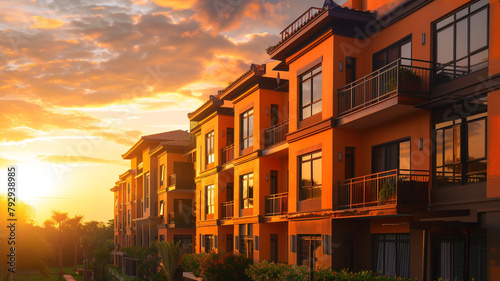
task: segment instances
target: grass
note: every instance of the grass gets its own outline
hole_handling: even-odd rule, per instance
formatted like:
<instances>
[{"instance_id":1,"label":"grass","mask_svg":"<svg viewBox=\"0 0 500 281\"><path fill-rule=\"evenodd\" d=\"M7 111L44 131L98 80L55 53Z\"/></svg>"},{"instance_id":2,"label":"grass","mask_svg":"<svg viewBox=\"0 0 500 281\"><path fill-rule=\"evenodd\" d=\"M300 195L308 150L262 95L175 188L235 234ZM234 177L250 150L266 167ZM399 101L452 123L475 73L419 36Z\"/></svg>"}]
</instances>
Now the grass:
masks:
<instances>
[{"instance_id":1,"label":"grass","mask_svg":"<svg viewBox=\"0 0 500 281\"><path fill-rule=\"evenodd\" d=\"M21 275L15 274L17 275L14 275L13 281L46 281L46 279L41 275ZM79 276L73 271L73 266L67 266L62 268L64 276L65 275L71 275L78 281L83 281L83 276ZM59 280L58 271L59 273L59 268L57 267L51 267L50 269L52 273L51 276L52 280L57 281Z\"/></svg>"}]
</instances>

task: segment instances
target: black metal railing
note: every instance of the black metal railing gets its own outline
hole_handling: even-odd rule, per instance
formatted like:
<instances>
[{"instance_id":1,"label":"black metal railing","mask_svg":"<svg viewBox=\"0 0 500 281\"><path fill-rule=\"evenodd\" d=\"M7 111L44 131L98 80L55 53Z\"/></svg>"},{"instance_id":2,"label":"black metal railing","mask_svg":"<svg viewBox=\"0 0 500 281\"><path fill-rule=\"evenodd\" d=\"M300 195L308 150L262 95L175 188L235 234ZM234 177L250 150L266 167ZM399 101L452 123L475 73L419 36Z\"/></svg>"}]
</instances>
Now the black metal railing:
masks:
<instances>
[{"instance_id":1,"label":"black metal railing","mask_svg":"<svg viewBox=\"0 0 500 281\"><path fill-rule=\"evenodd\" d=\"M226 220L231 219L234 217L234 201L230 201L222 203L222 220Z\"/></svg>"},{"instance_id":2,"label":"black metal railing","mask_svg":"<svg viewBox=\"0 0 500 281\"><path fill-rule=\"evenodd\" d=\"M267 196L266 197L265 214L269 216L273 216L286 214L288 211L288 192L284 192L284 193L275 194Z\"/></svg>"},{"instance_id":3,"label":"black metal railing","mask_svg":"<svg viewBox=\"0 0 500 281\"><path fill-rule=\"evenodd\" d=\"M370 106L389 97L402 93L417 95L428 95L430 92L432 73L432 63L427 61L412 59L401 58L373 72L343 87L338 90L338 106L339 116L365 108Z\"/></svg>"},{"instance_id":4,"label":"black metal railing","mask_svg":"<svg viewBox=\"0 0 500 281\"><path fill-rule=\"evenodd\" d=\"M304 13L300 16L292 23L281 32L282 40L284 40L294 33L299 29L305 25L309 20L321 12L323 10L320 8L312 7L309 9Z\"/></svg>"},{"instance_id":5,"label":"black metal railing","mask_svg":"<svg viewBox=\"0 0 500 281\"><path fill-rule=\"evenodd\" d=\"M225 164L230 162L234 160L234 144L231 144L221 150L221 158L222 164Z\"/></svg>"},{"instance_id":6,"label":"black metal railing","mask_svg":"<svg viewBox=\"0 0 500 281\"><path fill-rule=\"evenodd\" d=\"M286 141L286 135L288 134L289 130L289 121L287 120L285 121L269 128L264 131L265 139L265 146L266 148L282 142Z\"/></svg>"},{"instance_id":7,"label":"black metal railing","mask_svg":"<svg viewBox=\"0 0 500 281\"><path fill-rule=\"evenodd\" d=\"M428 205L429 201L429 172L421 170L407 170L396 169L388 171L381 172L338 182L338 195L337 197L338 209L353 209L395 204L404 205Z\"/></svg>"}]
</instances>

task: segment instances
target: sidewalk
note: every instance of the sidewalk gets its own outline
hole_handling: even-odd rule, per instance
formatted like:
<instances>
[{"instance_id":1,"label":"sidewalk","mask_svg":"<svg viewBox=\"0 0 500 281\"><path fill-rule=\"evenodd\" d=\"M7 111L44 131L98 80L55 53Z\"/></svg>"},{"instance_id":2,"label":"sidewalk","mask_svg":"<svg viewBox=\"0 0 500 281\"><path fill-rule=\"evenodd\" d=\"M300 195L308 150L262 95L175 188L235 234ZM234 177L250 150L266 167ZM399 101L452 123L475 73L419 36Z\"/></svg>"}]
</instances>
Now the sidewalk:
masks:
<instances>
[{"instance_id":1,"label":"sidewalk","mask_svg":"<svg viewBox=\"0 0 500 281\"><path fill-rule=\"evenodd\" d=\"M64 275L62 276L66 279L64 280L71 281L76 281L76 279L71 275Z\"/></svg>"}]
</instances>

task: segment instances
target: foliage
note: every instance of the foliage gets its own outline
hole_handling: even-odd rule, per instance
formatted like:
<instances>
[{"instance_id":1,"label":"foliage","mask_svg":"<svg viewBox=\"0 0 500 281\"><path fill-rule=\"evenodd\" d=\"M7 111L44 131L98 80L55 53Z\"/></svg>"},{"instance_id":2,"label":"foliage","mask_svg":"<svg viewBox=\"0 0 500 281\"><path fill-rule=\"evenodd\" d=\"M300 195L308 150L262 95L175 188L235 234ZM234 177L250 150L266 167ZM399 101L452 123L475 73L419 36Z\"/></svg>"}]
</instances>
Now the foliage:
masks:
<instances>
[{"instance_id":1,"label":"foliage","mask_svg":"<svg viewBox=\"0 0 500 281\"><path fill-rule=\"evenodd\" d=\"M207 254L205 253L202 253L198 254L185 254L181 262L182 268L187 272L192 272L196 277L200 277L201 275L201 261L206 258Z\"/></svg>"},{"instance_id":2,"label":"foliage","mask_svg":"<svg viewBox=\"0 0 500 281\"><path fill-rule=\"evenodd\" d=\"M383 184L381 189L379 191L378 200L380 204L384 204L387 201L393 198L395 191L395 184L394 180L385 180Z\"/></svg>"},{"instance_id":3,"label":"foliage","mask_svg":"<svg viewBox=\"0 0 500 281\"><path fill-rule=\"evenodd\" d=\"M223 254L219 253L209 253L208 255L204 256L204 258L200 260L201 274L200 273L201 278L205 281L222 281L245 280L250 280L248 276L245 274L245 270L252 264L252 260L242 255L238 255L230 253Z\"/></svg>"},{"instance_id":4,"label":"foliage","mask_svg":"<svg viewBox=\"0 0 500 281\"><path fill-rule=\"evenodd\" d=\"M158 251L158 253L161 259L161 267L165 270L166 276L168 281L172 281L174 277L176 271L181 261L183 253L181 249L181 244L179 240L176 244L172 241L167 242L159 242L156 244Z\"/></svg>"},{"instance_id":5,"label":"foliage","mask_svg":"<svg viewBox=\"0 0 500 281\"><path fill-rule=\"evenodd\" d=\"M295 265L280 264L264 261L251 265L246 271L247 275L254 281L277 280L283 280L305 281L309 280L309 271L308 267ZM346 269L339 271L335 271L330 267L322 267L314 269L314 280L323 281L404 281L409 279L398 277L390 277L368 271L362 271L355 273Z\"/></svg>"}]
</instances>

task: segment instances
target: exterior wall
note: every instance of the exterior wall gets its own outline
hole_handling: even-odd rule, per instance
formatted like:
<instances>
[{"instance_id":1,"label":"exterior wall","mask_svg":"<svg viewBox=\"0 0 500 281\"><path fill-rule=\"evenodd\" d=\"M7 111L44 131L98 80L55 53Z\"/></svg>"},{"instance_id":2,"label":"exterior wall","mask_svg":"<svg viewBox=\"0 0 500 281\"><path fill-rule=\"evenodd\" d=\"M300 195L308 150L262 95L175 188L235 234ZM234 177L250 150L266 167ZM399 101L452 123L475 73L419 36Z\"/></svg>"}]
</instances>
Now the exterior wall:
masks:
<instances>
[{"instance_id":1,"label":"exterior wall","mask_svg":"<svg viewBox=\"0 0 500 281\"><path fill-rule=\"evenodd\" d=\"M497 91L490 92L488 96L488 118L487 122L488 126L487 137L488 167L487 173L488 177L487 182L487 198L500 197L500 130L499 132L500 124L500 90L495 90Z\"/></svg>"}]
</instances>

